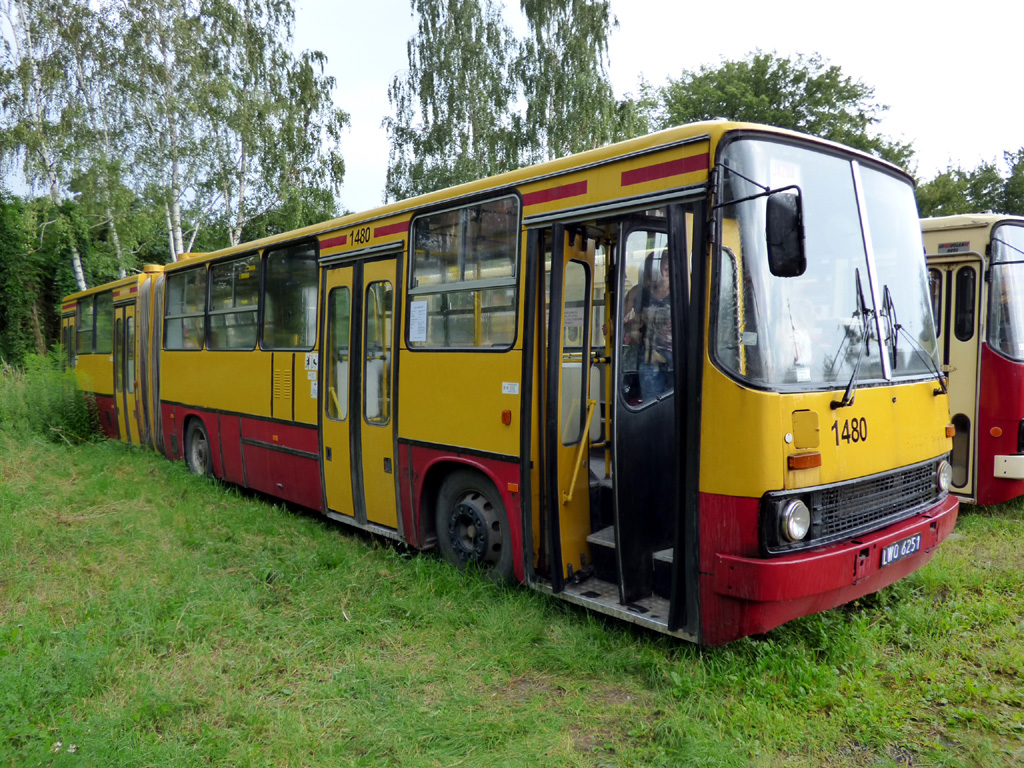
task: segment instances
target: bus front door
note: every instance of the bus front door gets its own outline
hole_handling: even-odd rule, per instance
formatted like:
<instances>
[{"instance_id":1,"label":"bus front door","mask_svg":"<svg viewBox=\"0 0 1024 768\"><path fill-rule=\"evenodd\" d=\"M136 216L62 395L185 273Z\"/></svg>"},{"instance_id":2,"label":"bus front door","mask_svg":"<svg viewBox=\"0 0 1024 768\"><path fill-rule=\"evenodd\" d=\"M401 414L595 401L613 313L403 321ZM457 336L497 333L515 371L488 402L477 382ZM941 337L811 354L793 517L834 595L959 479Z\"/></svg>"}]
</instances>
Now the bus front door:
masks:
<instances>
[{"instance_id":1,"label":"bus front door","mask_svg":"<svg viewBox=\"0 0 1024 768\"><path fill-rule=\"evenodd\" d=\"M394 290L398 260L390 258L327 269L324 280L325 324L320 372L321 412L321 463L328 512L354 519L359 525L376 525L391 529L397 529L397 511L394 448Z\"/></svg>"},{"instance_id":2,"label":"bus front door","mask_svg":"<svg viewBox=\"0 0 1024 768\"><path fill-rule=\"evenodd\" d=\"M616 373L613 415L614 536L621 602L627 605L656 593L656 584L662 598L668 599L675 540L675 475L681 471L677 453L675 408L680 395L674 391L675 348L672 336L672 291L685 290L686 279L676 280L670 269L669 238L665 220L637 218L620 223L617 247ZM673 263L686 263L683 259L676 257ZM656 579L656 568L664 575Z\"/></svg>"},{"instance_id":3,"label":"bus front door","mask_svg":"<svg viewBox=\"0 0 1024 768\"><path fill-rule=\"evenodd\" d=\"M547 342L545 452L549 458L546 463L545 550L554 589L561 590L566 580L585 573L588 565L587 538L591 531L589 453L591 438L600 428L599 377L594 376L591 355L591 321L595 247L593 240L588 240L583 232L558 225L544 232L544 239L550 249L548 268L549 292Z\"/></svg>"}]
</instances>

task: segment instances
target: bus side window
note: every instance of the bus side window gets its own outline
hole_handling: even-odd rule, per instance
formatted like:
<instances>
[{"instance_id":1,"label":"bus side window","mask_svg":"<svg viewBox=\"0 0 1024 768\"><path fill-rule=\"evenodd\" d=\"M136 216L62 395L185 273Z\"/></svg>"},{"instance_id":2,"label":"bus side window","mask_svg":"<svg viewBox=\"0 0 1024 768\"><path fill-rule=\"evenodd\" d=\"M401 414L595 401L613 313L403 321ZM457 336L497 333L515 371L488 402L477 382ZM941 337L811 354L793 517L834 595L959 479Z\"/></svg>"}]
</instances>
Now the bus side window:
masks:
<instances>
[{"instance_id":1,"label":"bus side window","mask_svg":"<svg viewBox=\"0 0 1024 768\"><path fill-rule=\"evenodd\" d=\"M970 266L963 266L956 272L956 300L955 309L954 332L957 339L963 342L970 340L974 336L975 322L976 296L976 273L974 268Z\"/></svg>"},{"instance_id":2,"label":"bus side window","mask_svg":"<svg viewBox=\"0 0 1024 768\"><path fill-rule=\"evenodd\" d=\"M114 319L113 294L110 290L96 296L95 334L94 343L95 352L99 354L109 354L113 353Z\"/></svg>"},{"instance_id":3,"label":"bus side window","mask_svg":"<svg viewBox=\"0 0 1024 768\"><path fill-rule=\"evenodd\" d=\"M348 410L350 351L350 315L351 309L350 290L346 287L332 289L328 304L329 315L327 348L329 356L326 381L328 388L327 414L329 418L343 421L347 419Z\"/></svg>"},{"instance_id":4,"label":"bus side window","mask_svg":"<svg viewBox=\"0 0 1024 768\"><path fill-rule=\"evenodd\" d=\"M932 311L936 335L940 336L942 332L941 325L941 305L942 283L942 274L940 270L933 268L929 270L929 283Z\"/></svg>"},{"instance_id":5,"label":"bus side window","mask_svg":"<svg viewBox=\"0 0 1024 768\"><path fill-rule=\"evenodd\" d=\"M93 354L94 318L94 310L95 296L79 301L77 309L78 314L77 324L76 354Z\"/></svg>"},{"instance_id":6,"label":"bus side window","mask_svg":"<svg viewBox=\"0 0 1024 768\"><path fill-rule=\"evenodd\" d=\"M376 281L367 285L365 301L364 384L364 399L365 419L368 424L385 425L390 422L391 394L390 390L392 357L391 352L393 289L390 281Z\"/></svg>"}]
</instances>

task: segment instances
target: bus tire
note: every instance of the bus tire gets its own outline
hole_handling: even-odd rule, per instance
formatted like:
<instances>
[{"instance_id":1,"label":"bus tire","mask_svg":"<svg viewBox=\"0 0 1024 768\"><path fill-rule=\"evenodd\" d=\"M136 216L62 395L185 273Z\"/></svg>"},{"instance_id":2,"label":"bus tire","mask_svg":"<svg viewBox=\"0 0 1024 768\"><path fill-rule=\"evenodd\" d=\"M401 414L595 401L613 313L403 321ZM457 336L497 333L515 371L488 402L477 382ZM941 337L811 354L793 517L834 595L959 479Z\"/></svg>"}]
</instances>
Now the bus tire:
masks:
<instances>
[{"instance_id":1,"label":"bus tire","mask_svg":"<svg viewBox=\"0 0 1024 768\"><path fill-rule=\"evenodd\" d=\"M188 467L193 474L207 476L212 474L212 456L210 442L205 427L200 419L196 418L190 421L186 431L185 446L185 460Z\"/></svg>"},{"instance_id":2,"label":"bus tire","mask_svg":"<svg viewBox=\"0 0 1024 768\"><path fill-rule=\"evenodd\" d=\"M488 579L496 582L511 581L514 577L513 553L507 516L500 495L492 482L478 472L460 468L451 473L444 481L439 491L436 512L436 526L439 548L445 560L461 570L471 567L479 568Z\"/></svg>"}]
</instances>

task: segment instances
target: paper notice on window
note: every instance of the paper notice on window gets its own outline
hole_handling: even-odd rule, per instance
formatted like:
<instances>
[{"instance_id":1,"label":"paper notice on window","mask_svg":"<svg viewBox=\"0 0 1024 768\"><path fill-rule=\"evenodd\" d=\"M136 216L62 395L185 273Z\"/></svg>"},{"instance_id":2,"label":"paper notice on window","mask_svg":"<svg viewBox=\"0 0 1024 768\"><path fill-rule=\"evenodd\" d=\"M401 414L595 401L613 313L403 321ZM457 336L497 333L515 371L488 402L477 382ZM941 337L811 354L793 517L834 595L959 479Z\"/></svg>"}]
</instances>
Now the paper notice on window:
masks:
<instances>
[{"instance_id":1,"label":"paper notice on window","mask_svg":"<svg viewBox=\"0 0 1024 768\"><path fill-rule=\"evenodd\" d=\"M583 326L585 318L585 308L582 306L566 306L564 324L565 328L577 328Z\"/></svg>"},{"instance_id":2,"label":"paper notice on window","mask_svg":"<svg viewBox=\"0 0 1024 768\"><path fill-rule=\"evenodd\" d=\"M409 343L419 343L426 342L427 338L427 325L428 301L412 301L410 307Z\"/></svg>"}]
</instances>

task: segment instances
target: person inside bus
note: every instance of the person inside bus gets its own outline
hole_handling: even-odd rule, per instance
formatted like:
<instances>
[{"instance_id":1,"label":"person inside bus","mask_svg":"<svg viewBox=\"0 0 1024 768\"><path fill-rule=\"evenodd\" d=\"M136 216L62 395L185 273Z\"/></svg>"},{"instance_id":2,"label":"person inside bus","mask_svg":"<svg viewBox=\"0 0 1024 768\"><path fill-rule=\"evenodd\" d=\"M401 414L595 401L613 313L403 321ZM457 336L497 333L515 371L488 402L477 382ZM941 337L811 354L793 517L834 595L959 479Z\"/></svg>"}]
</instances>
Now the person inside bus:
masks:
<instances>
[{"instance_id":1,"label":"person inside bus","mask_svg":"<svg viewBox=\"0 0 1024 768\"><path fill-rule=\"evenodd\" d=\"M669 263L667 249L663 249L659 254L650 253L645 259L643 279L629 291L624 302L624 343L635 356L638 362L640 402L655 399L673 387L673 372Z\"/></svg>"}]
</instances>

